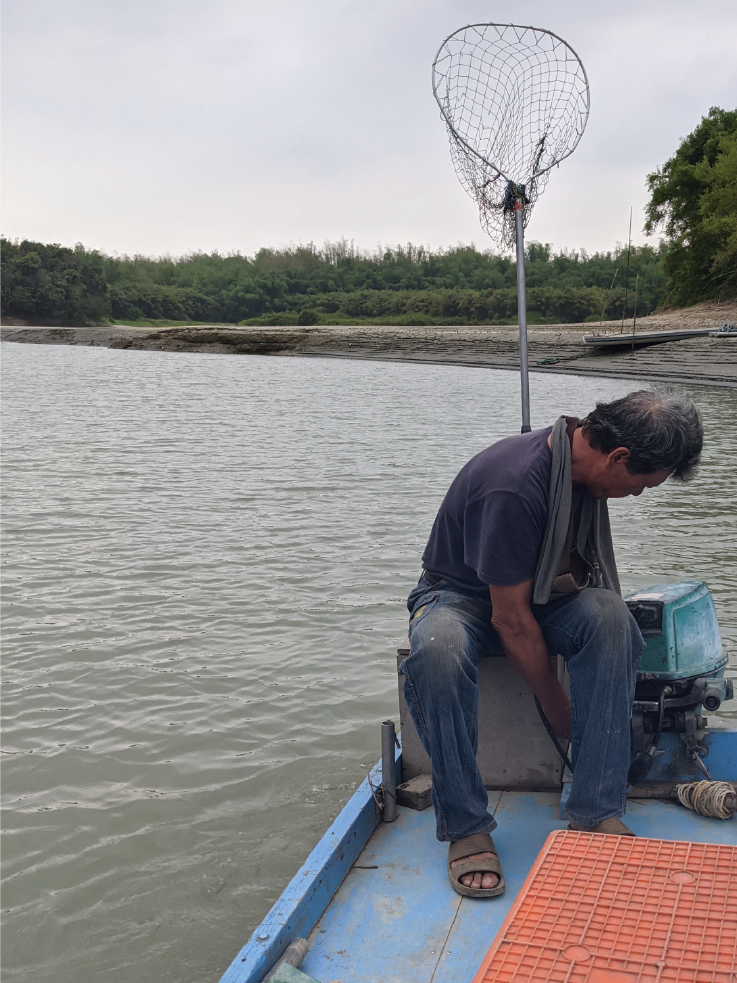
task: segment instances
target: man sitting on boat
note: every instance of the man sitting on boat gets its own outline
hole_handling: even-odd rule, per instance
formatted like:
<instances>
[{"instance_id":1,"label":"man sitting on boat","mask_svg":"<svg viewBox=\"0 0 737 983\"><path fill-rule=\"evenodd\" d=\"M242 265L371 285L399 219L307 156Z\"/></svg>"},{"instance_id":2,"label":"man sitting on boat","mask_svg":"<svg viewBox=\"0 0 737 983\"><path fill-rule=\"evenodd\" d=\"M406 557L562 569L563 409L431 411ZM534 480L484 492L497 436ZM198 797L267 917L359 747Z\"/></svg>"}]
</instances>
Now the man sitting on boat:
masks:
<instances>
[{"instance_id":1,"label":"man sitting on boat","mask_svg":"<svg viewBox=\"0 0 737 983\"><path fill-rule=\"evenodd\" d=\"M476 761L478 716L477 664L484 655L502 652L534 693L557 737L571 740L571 756L575 771L567 809L573 830L634 836L621 819L626 809L627 774L630 760L630 721L638 662L645 644L620 592L607 511L607 499L639 495L671 478L686 480L694 473L703 443L700 413L686 396L640 391L598 406L583 420L561 416L553 427L503 439L475 456L456 476L438 512L423 558L423 573L407 602L410 613L410 654L401 666L407 703L420 738L432 762L433 796L438 840L450 842L447 873L456 892L471 897L493 897L504 892L504 880L490 833L496 826ZM560 683L549 656L563 655L570 675L571 700Z\"/></svg>"}]
</instances>

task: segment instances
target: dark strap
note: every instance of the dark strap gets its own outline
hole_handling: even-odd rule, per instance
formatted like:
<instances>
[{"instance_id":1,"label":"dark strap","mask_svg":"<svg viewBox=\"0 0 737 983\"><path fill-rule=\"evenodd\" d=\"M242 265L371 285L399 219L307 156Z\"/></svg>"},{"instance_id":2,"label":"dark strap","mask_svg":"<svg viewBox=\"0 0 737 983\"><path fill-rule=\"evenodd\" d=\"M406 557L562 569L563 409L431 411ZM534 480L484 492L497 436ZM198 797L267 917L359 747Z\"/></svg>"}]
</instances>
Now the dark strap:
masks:
<instances>
[{"instance_id":1,"label":"dark strap","mask_svg":"<svg viewBox=\"0 0 737 983\"><path fill-rule=\"evenodd\" d=\"M491 835L487 833L478 833L450 843L448 859L449 863L457 861L478 853L489 852L496 853Z\"/></svg>"}]
</instances>

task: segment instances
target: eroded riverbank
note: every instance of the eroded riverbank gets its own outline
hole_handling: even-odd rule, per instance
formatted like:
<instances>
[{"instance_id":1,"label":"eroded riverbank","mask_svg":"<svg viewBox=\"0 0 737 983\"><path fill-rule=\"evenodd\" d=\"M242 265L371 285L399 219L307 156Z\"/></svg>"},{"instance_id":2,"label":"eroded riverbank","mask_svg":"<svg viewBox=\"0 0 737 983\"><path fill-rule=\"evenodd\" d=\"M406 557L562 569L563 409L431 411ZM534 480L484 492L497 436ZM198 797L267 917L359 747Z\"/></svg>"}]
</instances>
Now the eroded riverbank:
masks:
<instances>
[{"instance_id":1,"label":"eroded riverbank","mask_svg":"<svg viewBox=\"0 0 737 983\"><path fill-rule=\"evenodd\" d=\"M132 350L329 357L462 365L514 370L519 368L517 326L386 326L244 327L228 326L152 328L110 325L80 328L2 326L2 340L23 343L80 345ZM592 330L619 331L620 322L608 322L601 326L579 324L534 326L529 327L529 363L531 371L603 376L737 388L737 337L694 337L631 350L598 349L583 345L582 335ZM737 320L737 305L700 304L692 309L648 317L639 322L638 329L650 331L689 328L716 328L722 320Z\"/></svg>"}]
</instances>

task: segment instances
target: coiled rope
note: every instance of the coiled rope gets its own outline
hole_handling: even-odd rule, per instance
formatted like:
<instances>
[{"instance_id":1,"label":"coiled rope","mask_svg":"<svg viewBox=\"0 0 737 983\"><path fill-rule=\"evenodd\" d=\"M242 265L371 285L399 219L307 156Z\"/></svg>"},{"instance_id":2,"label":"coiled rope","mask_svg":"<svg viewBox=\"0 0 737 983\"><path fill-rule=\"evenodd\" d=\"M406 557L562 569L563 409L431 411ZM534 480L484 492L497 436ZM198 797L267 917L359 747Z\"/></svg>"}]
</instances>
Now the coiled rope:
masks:
<instances>
[{"instance_id":1,"label":"coiled rope","mask_svg":"<svg viewBox=\"0 0 737 983\"><path fill-rule=\"evenodd\" d=\"M703 780L698 782L677 785L673 794L683 806L707 817L719 818L725 820L730 818L737 813L737 792L732 784L728 782Z\"/></svg>"}]
</instances>

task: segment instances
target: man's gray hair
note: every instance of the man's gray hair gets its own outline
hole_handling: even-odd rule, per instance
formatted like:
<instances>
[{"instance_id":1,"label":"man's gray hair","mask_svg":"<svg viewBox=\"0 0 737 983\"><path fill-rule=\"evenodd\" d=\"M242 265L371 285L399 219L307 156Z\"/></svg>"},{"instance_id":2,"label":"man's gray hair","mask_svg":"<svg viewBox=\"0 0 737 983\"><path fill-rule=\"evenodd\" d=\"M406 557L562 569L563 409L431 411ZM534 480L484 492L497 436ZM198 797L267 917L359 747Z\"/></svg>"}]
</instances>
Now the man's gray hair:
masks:
<instances>
[{"instance_id":1,"label":"man's gray hair","mask_svg":"<svg viewBox=\"0 0 737 983\"><path fill-rule=\"evenodd\" d=\"M663 470L670 470L674 478L685 481L691 478L699 461L703 440L702 416L688 396L674 392L640 390L608 403L600 402L583 421L583 432L591 446L607 454L619 447L626 447L631 452L627 467L632 474L651 474Z\"/></svg>"}]
</instances>

